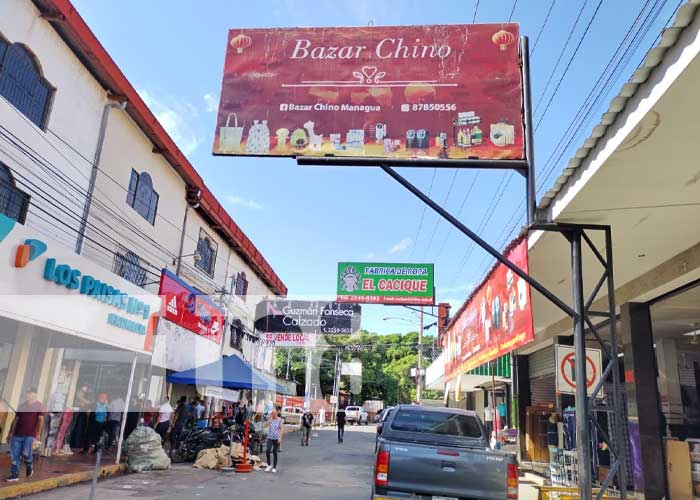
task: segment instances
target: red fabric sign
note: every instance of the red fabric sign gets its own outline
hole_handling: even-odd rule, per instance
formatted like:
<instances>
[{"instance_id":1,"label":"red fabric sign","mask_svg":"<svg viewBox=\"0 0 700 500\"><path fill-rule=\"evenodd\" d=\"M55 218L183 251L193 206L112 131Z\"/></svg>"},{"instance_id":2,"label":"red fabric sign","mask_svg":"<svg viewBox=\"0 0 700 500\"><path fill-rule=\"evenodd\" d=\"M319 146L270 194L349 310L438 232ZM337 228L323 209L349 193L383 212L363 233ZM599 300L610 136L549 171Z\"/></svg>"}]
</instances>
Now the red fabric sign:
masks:
<instances>
[{"instance_id":1,"label":"red fabric sign","mask_svg":"<svg viewBox=\"0 0 700 500\"><path fill-rule=\"evenodd\" d=\"M229 32L218 118L213 149L215 154L232 155L389 157L395 158L523 159L522 79L519 62L518 24L499 24L336 28L234 29Z\"/></svg>"},{"instance_id":2,"label":"red fabric sign","mask_svg":"<svg viewBox=\"0 0 700 500\"><path fill-rule=\"evenodd\" d=\"M205 295L191 287L171 272L163 270L161 277L159 294L163 299L161 316L170 321L208 339L217 343L221 343L225 321L225 315L224 310L217 306Z\"/></svg>"},{"instance_id":3,"label":"red fabric sign","mask_svg":"<svg viewBox=\"0 0 700 500\"><path fill-rule=\"evenodd\" d=\"M445 379L449 380L486 363L527 343L534 339L530 285L502 264L498 264L488 277L462 307L455 317L445 334L446 350ZM526 273L528 274L527 241L524 237L506 252L506 257Z\"/></svg>"}]
</instances>

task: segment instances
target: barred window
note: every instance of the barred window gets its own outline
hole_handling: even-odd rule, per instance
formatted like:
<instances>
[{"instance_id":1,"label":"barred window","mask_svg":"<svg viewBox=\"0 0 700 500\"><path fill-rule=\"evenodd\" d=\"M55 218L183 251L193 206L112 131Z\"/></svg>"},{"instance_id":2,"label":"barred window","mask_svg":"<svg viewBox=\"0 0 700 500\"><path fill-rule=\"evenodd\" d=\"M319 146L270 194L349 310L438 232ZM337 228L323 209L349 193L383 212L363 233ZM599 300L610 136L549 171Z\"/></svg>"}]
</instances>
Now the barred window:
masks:
<instances>
[{"instance_id":1,"label":"barred window","mask_svg":"<svg viewBox=\"0 0 700 500\"><path fill-rule=\"evenodd\" d=\"M141 287L145 285L147 272L145 268L140 265L140 259L134 252L120 248L118 252L115 253L113 272L121 277L134 284Z\"/></svg>"},{"instance_id":2,"label":"barred window","mask_svg":"<svg viewBox=\"0 0 700 500\"><path fill-rule=\"evenodd\" d=\"M30 199L29 195L16 187L14 179L8 167L0 162L0 213L22 224L25 222Z\"/></svg>"},{"instance_id":3,"label":"barred window","mask_svg":"<svg viewBox=\"0 0 700 500\"><path fill-rule=\"evenodd\" d=\"M235 283L235 294L245 300L247 296L248 288L248 281L245 272L241 271L237 275Z\"/></svg>"},{"instance_id":4,"label":"barred window","mask_svg":"<svg viewBox=\"0 0 700 500\"><path fill-rule=\"evenodd\" d=\"M195 266L213 278L215 268L218 245L203 229L200 229L200 235L197 247L197 252L201 258L197 261L195 261Z\"/></svg>"},{"instance_id":5,"label":"barred window","mask_svg":"<svg viewBox=\"0 0 700 500\"><path fill-rule=\"evenodd\" d=\"M40 68L34 56L24 45L17 43L10 44L0 37L0 94L31 121L43 130L46 126L49 109L54 89L43 76Z\"/></svg>"},{"instance_id":6,"label":"barred window","mask_svg":"<svg viewBox=\"0 0 700 500\"><path fill-rule=\"evenodd\" d=\"M132 169L126 202L131 206L141 215L152 224L154 224L158 205L159 197L158 193L154 190L152 180L149 174L145 172L139 173Z\"/></svg>"}]
</instances>

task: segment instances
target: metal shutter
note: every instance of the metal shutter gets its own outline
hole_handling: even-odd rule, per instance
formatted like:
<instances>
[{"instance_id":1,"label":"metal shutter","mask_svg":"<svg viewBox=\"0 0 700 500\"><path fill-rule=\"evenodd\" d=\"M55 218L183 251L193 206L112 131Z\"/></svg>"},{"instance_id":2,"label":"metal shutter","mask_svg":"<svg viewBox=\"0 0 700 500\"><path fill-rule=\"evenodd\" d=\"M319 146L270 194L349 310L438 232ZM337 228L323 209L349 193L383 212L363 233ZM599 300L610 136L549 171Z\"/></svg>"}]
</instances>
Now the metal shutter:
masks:
<instances>
[{"instance_id":1,"label":"metal shutter","mask_svg":"<svg viewBox=\"0 0 700 500\"><path fill-rule=\"evenodd\" d=\"M552 374L530 379L531 403L532 406L556 404L555 391L555 375L553 374Z\"/></svg>"},{"instance_id":2,"label":"metal shutter","mask_svg":"<svg viewBox=\"0 0 700 500\"><path fill-rule=\"evenodd\" d=\"M529 376L531 379L555 373L555 357L554 346L552 345L529 355L528 363L529 369Z\"/></svg>"}]
</instances>

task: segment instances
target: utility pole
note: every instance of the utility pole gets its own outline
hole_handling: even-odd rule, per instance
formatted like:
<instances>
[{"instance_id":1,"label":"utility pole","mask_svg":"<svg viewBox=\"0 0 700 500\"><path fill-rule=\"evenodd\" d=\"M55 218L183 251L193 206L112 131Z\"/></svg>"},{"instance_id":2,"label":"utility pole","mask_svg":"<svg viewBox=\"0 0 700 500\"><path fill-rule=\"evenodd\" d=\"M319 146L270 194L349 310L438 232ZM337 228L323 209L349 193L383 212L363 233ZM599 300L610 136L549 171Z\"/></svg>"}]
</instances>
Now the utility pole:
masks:
<instances>
[{"instance_id":1,"label":"utility pole","mask_svg":"<svg viewBox=\"0 0 700 500\"><path fill-rule=\"evenodd\" d=\"M335 422L335 417L337 413L339 406L339 361L339 351L336 351L335 367L334 378L333 393L333 397L335 398L335 402L332 406L334 409L332 418Z\"/></svg>"},{"instance_id":2,"label":"utility pole","mask_svg":"<svg viewBox=\"0 0 700 500\"><path fill-rule=\"evenodd\" d=\"M291 358L291 348L288 348L287 351L287 355L286 374L286 380L289 381L290 364Z\"/></svg>"},{"instance_id":3,"label":"utility pole","mask_svg":"<svg viewBox=\"0 0 700 500\"><path fill-rule=\"evenodd\" d=\"M417 374L416 400L420 405L422 398L422 378L423 352L423 335L424 321L423 308L421 305L420 314L420 322L418 336L418 354L417 363L418 367Z\"/></svg>"}]
</instances>

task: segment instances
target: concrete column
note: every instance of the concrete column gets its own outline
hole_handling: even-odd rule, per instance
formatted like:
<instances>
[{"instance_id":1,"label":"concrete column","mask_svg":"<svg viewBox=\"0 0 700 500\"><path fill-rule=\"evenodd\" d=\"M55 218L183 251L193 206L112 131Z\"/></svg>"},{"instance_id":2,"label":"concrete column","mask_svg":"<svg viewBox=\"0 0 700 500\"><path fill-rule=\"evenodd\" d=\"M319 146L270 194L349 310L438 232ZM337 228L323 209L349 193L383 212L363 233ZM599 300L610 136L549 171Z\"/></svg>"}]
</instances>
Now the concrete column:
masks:
<instances>
[{"instance_id":1,"label":"concrete column","mask_svg":"<svg viewBox=\"0 0 700 500\"><path fill-rule=\"evenodd\" d=\"M27 373L27 369L33 336L35 332L35 328L30 325L22 323L17 323L17 332L15 338L15 342L10 359L7 378L3 392L2 398L10 404L15 410L21 402L22 398L22 389L25 377L32 375ZM14 418L14 413L8 413L7 418L2 427L2 431L1 442L5 442L12 422Z\"/></svg>"},{"instance_id":2,"label":"concrete column","mask_svg":"<svg viewBox=\"0 0 700 500\"><path fill-rule=\"evenodd\" d=\"M681 396L680 383L678 365L678 355L675 339L660 339L656 344L656 358L658 369L658 387L662 411L664 412L668 424L683 424L683 408Z\"/></svg>"},{"instance_id":3,"label":"concrete column","mask_svg":"<svg viewBox=\"0 0 700 500\"><path fill-rule=\"evenodd\" d=\"M666 484L663 445L660 429L660 406L655 365L655 357L650 310L648 304L634 303L626 303L621 306L621 326L620 337L624 343L624 356L623 360L628 411L628 428L629 432L632 469L632 484L638 497L648 500L660 500L665 497Z\"/></svg>"}]
</instances>

